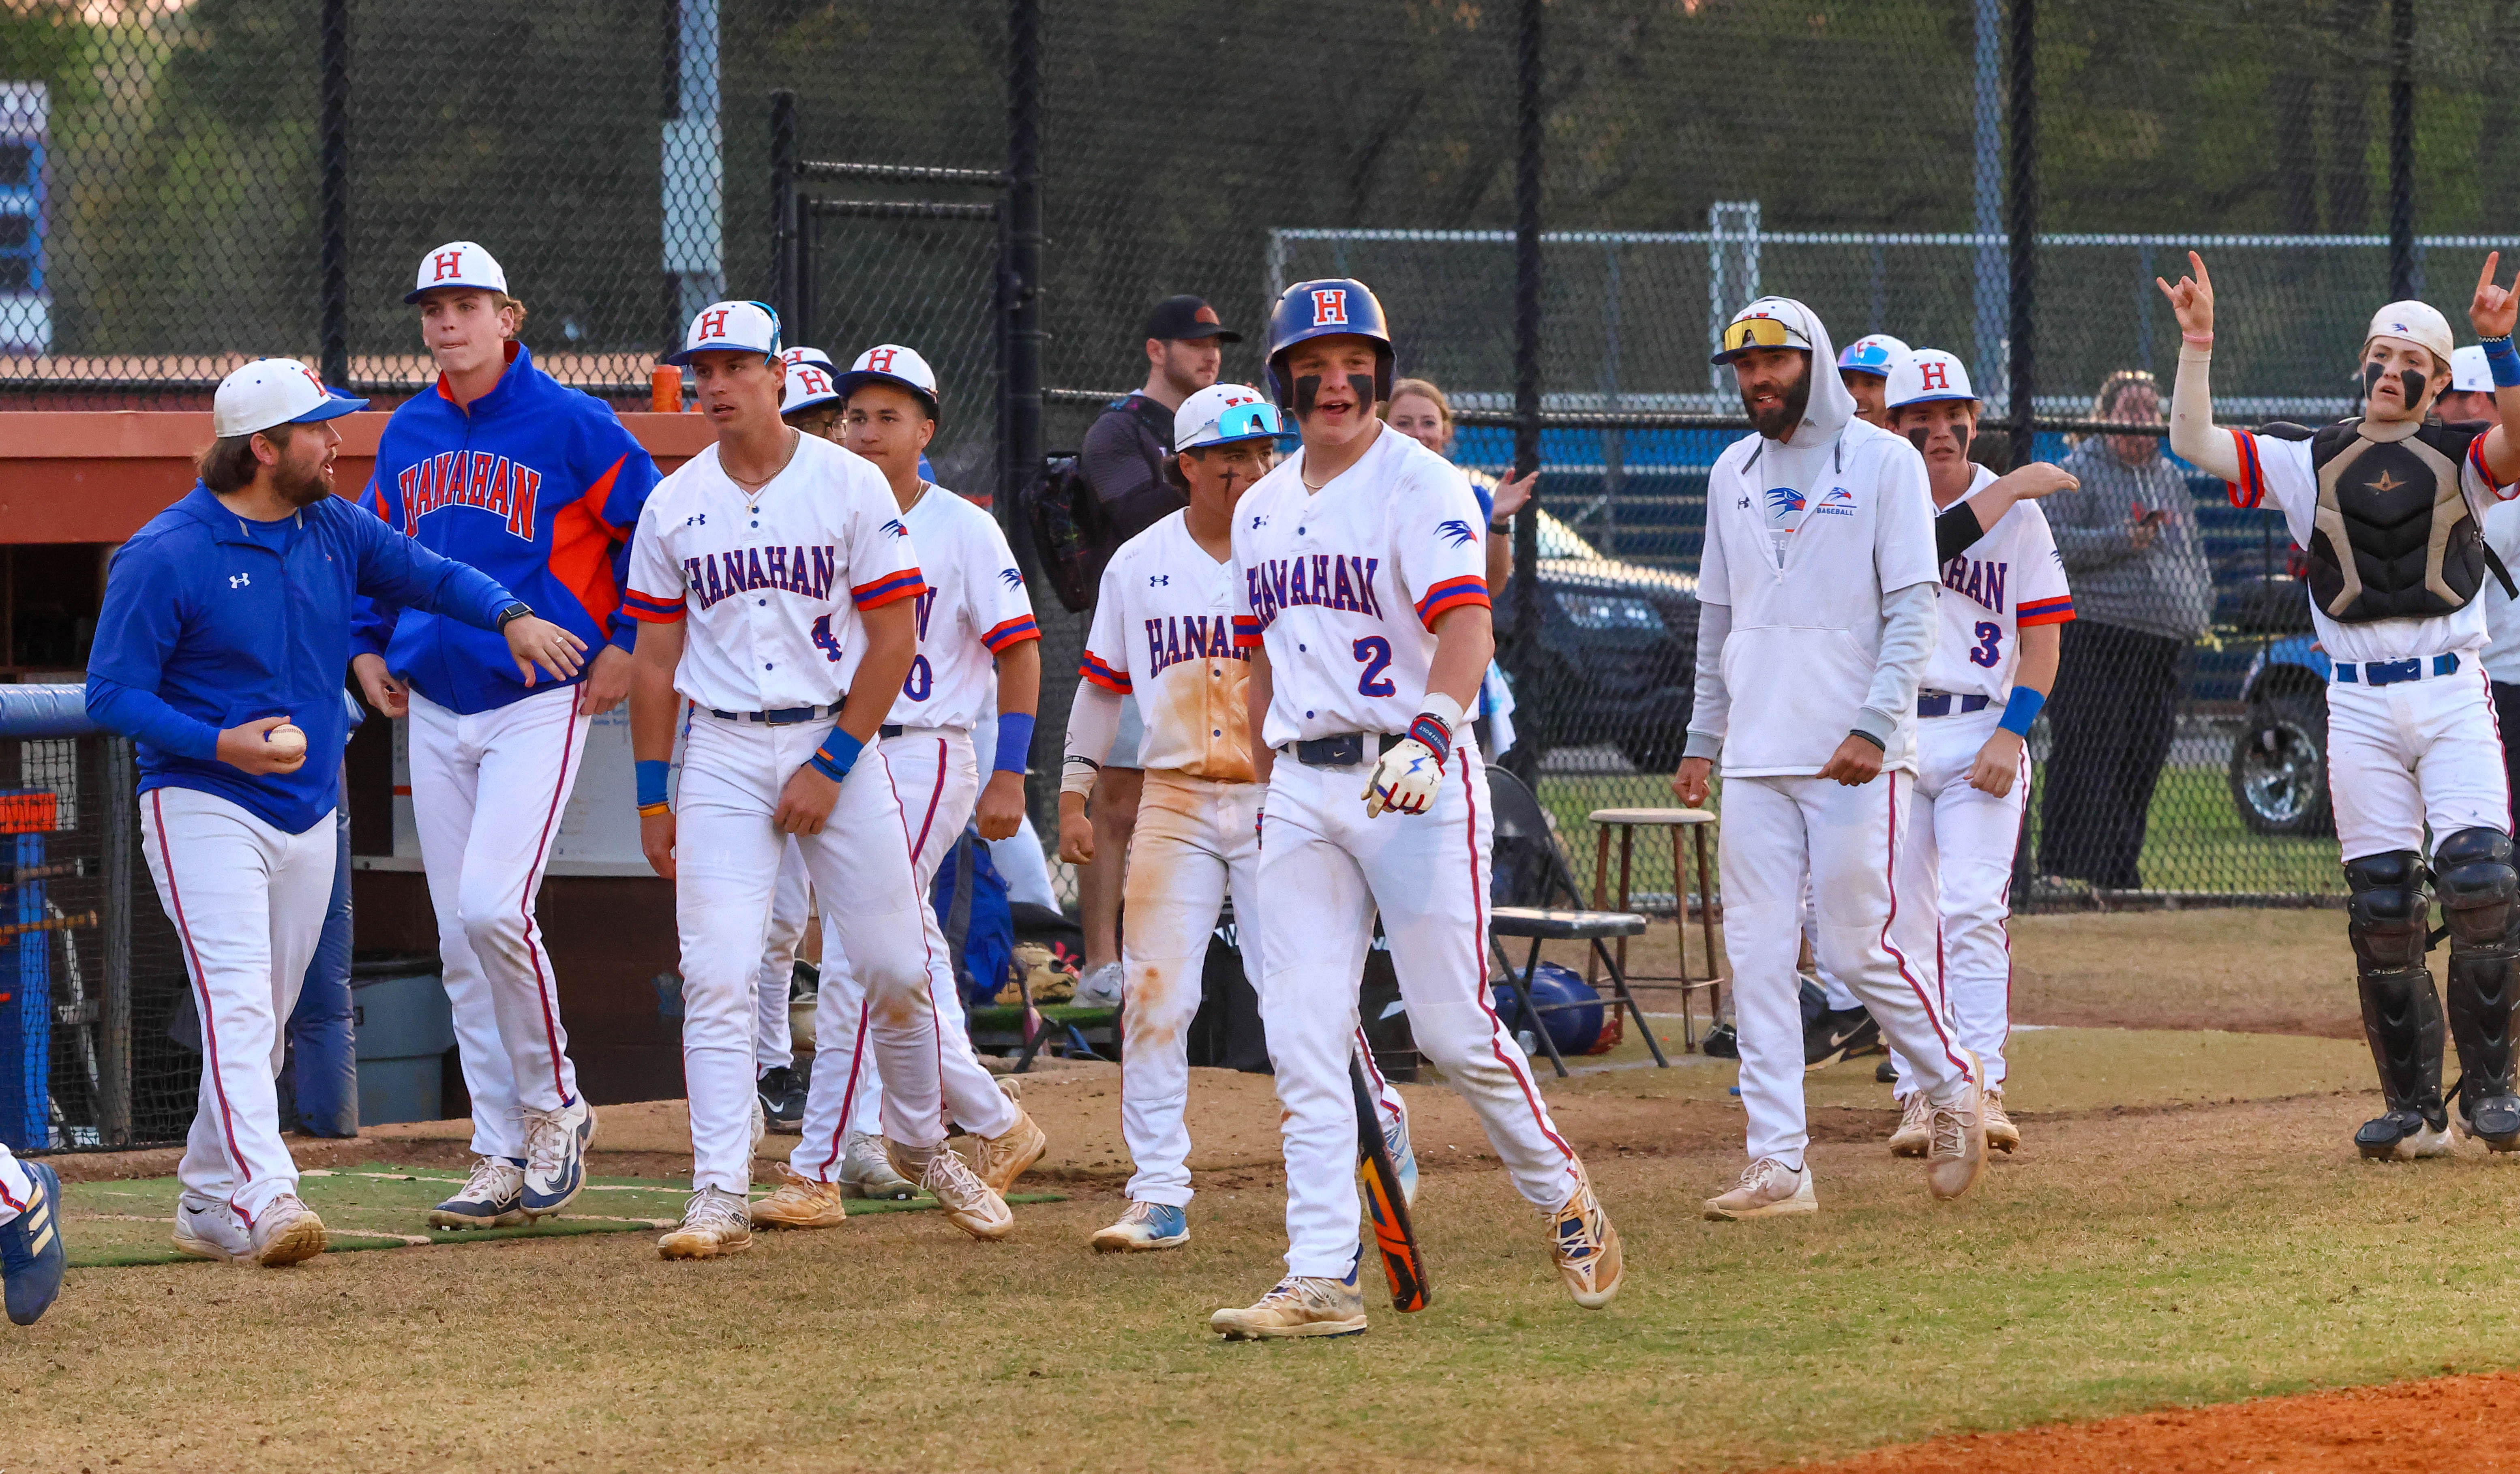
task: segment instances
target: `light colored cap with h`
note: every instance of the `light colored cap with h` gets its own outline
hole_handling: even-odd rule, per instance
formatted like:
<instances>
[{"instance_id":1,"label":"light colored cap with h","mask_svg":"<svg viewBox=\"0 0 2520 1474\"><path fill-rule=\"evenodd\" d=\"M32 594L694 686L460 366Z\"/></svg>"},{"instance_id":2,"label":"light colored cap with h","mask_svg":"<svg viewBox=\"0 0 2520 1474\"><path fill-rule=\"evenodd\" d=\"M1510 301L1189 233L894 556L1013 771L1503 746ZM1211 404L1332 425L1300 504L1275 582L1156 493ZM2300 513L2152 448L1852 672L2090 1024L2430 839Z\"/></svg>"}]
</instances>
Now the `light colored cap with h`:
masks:
<instances>
[{"instance_id":1,"label":"light colored cap with h","mask_svg":"<svg viewBox=\"0 0 2520 1474\"><path fill-rule=\"evenodd\" d=\"M1836 365L1841 372L1867 373L1886 378L1894 365L1912 350L1906 342L1886 334L1872 334L1857 339L1840 352Z\"/></svg>"},{"instance_id":2,"label":"light colored cap with h","mask_svg":"<svg viewBox=\"0 0 2520 1474\"><path fill-rule=\"evenodd\" d=\"M914 350L897 344L880 344L859 355L847 373L838 376L834 386L843 399L870 383L882 383L909 391L925 402L932 418L942 418L936 377L925 359Z\"/></svg>"},{"instance_id":3,"label":"light colored cap with h","mask_svg":"<svg viewBox=\"0 0 2520 1474\"><path fill-rule=\"evenodd\" d=\"M214 395L213 433L222 439L249 434L285 424L312 424L366 409L369 401L329 390L311 368L292 358L264 358L247 364L223 378Z\"/></svg>"},{"instance_id":4,"label":"light colored cap with h","mask_svg":"<svg viewBox=\"0 0 2520 1474\"><path fill-rule=\"evenodd\" d=\"M841 399L834 385L834 372L830 358L820 350L808 346L786 349L780 356L786 367L781 411L783 416Z\"/></svg>"},{"instance_id":5,"label":"light colored cap with h","mask_svg":"<svg viewBox=\"0 0 2520 1474\"><path fill-rule=\"evenodd\" d=\"M1888 370L1884 403L1890 408L1939 401L1972 401L1977 398L1964 364L1958 356L1945 350L1920 347L1908 353Z\"/></svg>"},{"instance_id":6,"label":"light colored cap with h","mask_svg":"<svg viewBox=\"0 0 2520 1474\"><path fill-rule=\"evenodd\" d=\"M696 315L688 329L684 347L663 361L675 365L687 364L695 355L705 352L751 352L775 359L781 350L779 319L766 303L746 300L727 300L712 303Z\"/></svg>"},{"instance_id":7,"label":"light colored cap with h","mask_svg":"<svg viewBox=\"0 0 2520 1474\"><path fill-rule=\"evenodd\" d=\"M442 289L472 289L507 294L508 288L503 268L486 249L474 242L457 241L441 246L425 256L419 266L414 289L404 296L405 303L415 303L428 291Z\"/></svg>"},{"instance_id":8,"label":"light colored cap with h","mask_svg":"<svg viewBox=\"0 0 2520 1474\"><path fill-rule=\"evenodd\" d=\"M1248 385L1219 382L1194 392L1184 401L1175 417L1174 448L1176 452L1241 441L1276 438L1282 432L1281 417L1275 405L1258 389Z\"/></svg>"}]
</instances>

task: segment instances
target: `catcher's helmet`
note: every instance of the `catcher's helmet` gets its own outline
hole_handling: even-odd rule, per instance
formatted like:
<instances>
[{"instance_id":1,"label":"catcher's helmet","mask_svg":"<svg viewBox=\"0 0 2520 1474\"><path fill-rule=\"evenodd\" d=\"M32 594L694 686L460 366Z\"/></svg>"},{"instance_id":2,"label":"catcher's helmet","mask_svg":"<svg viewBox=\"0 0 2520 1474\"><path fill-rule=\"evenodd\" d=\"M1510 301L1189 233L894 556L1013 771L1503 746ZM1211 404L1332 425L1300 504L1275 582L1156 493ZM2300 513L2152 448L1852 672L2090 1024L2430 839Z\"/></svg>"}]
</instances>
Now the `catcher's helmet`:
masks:
<instances>
[{"instance_id":1,"label":"catcher's helmet","mask_svg":"<svg viewBox=\"0 0 2520 1474\"><path fill-rule=\"evenodd\" d=\"M1293 345L1307 339L1335 335L1357 335L1378 343L1375 403L1387 398L1393 377L1393 355L1387 322L1377 298L1363 283L1352 279L1322 279L1297 283L1284 290L1271 311L1268 327L1268 365L1271 390L1282 407L1293 407L1294 386L1283 370L1284 356Z\"/></svg>"},{"instance_id":2,"label":"catcher's helmet","mask_svg":"<svg viewBox=\"0 0 2520 1474\"><path fill-rule=\"evenodd\" d=\"M1535 967L1527 988L1535 1010L1539 1012L1540 1026L1551 1035L1560 1055L1587 1053L1595 1047L1605 1023L1599 994L1569 967L1543 961ZM1508 983L1492 983L1494 1007L1514 1032L1533 1030L1532 1017L1521 1009Z\"/></svg>"}]
</instances>

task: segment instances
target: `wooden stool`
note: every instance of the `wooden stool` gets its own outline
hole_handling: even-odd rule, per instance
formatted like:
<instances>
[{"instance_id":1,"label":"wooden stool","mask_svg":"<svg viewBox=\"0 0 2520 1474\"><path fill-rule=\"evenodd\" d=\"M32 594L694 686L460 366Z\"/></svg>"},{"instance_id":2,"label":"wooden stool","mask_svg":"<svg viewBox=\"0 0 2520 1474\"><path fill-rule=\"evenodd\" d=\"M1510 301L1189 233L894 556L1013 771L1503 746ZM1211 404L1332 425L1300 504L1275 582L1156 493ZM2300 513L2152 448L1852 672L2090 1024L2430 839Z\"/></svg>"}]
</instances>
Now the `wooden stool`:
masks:
<instances>
[{"instance_id":1,"label":"wooden stool","mask_svg":"<svg viewBox=\"0 0 2520 1474\"><path fill-rule=\"evenodd\" d=\"M1711 810L1682 808L1623 808L1592 811L1588 820L1599 828L1593 906L1598 910L1629 911L1635 830L1642 826L1664 826L1671 834L1678 974L1658 976L1625 975L1626 984L1638 988L1662 988L1681 992L1685 1050L1696 1049L1690 998L1698 990L1708 992L1710 1026L1718 1016L1724 980L1717 955L1716 915L1718 907L1716 873L1708 856L1708 834L1717 818ZM1699 890L1699 906L1706 973L1692 976L1688 960L1688 886L1681 836L1685 829L1691 834ZM1615 902L1610 899L1607 884L1612 828L1619 830L1618 887ZM1626 974L1626 937L1616 939L1618 971ZM1593 963L1588 960L1587 982L1593 981Z\"/></svg>"}]
</instances>

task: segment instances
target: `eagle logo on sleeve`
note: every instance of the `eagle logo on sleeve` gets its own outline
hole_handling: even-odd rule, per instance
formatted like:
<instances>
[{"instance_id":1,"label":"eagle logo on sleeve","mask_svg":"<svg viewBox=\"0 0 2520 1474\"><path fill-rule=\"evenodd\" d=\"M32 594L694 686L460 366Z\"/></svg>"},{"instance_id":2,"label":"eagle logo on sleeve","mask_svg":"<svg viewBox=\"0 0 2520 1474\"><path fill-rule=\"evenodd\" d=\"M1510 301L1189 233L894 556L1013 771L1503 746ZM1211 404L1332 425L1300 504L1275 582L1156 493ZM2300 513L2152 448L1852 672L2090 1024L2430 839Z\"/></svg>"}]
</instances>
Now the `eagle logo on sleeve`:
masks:
<instances>
[{"instance_id":1,"label":"eagle logo on sleeve","mask_svg":"<svg viewBox=\"0 0 2520 1474\"><path fill-rule=\"evenodd\" d=\"M881 525L879 532L898 537L907 538L909 534L905 524L898 518L891 518Z\"/></svg>"},{"instance_id":2,"label":"eagle logo on sleeve","mask_svg":"<svg viewBox=\"0 0 2520 1474\"><path fill-rule=\"evenodd\" d=\"M1018 588L1023 585L1023 577L1017 569L1010 567L1002 569L998 576L1001 582L1011 588Z\"/></svg>"},{"instance_id":3,"label":"eagle logo on sleeve","mask_svg":"<svg viewBox=\"0 0 2520 1474\"><path fill-rule=\"evenodd\" d=\"M1449 519L1440 523L1437 530L1439 535L1445 538L1452 547L1465 546L1475 541L1476 534L1465 519Z\"/></svg>"}]
</instances>

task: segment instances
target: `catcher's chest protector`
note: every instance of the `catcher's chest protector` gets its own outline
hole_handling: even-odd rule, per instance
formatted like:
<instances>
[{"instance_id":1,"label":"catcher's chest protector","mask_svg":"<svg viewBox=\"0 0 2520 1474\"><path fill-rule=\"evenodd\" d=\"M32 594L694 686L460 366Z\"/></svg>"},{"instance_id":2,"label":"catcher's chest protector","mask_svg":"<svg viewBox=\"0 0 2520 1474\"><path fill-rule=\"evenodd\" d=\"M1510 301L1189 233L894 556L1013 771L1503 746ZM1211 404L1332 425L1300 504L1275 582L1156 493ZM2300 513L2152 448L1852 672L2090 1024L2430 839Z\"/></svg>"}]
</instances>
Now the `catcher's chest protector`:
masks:
<instances>
[{"instance_id":1,"label":"catcher's chest protector","mask_svg":"<svg viewBox=\"0 0 2520 1474\"><path fill-rule=\"evenodd\" d=\"M2430 423L2406 439L2386 443L2364 438L2356 420L2322 427L2313 435L2312 458L2319 494L2308 552L2311 595L2316 606L2340 623L2452 614L2477 596L2487 571L2482 532L2460 489L2461 463L2480 427Z\"/></svg>"}]
</instances>

